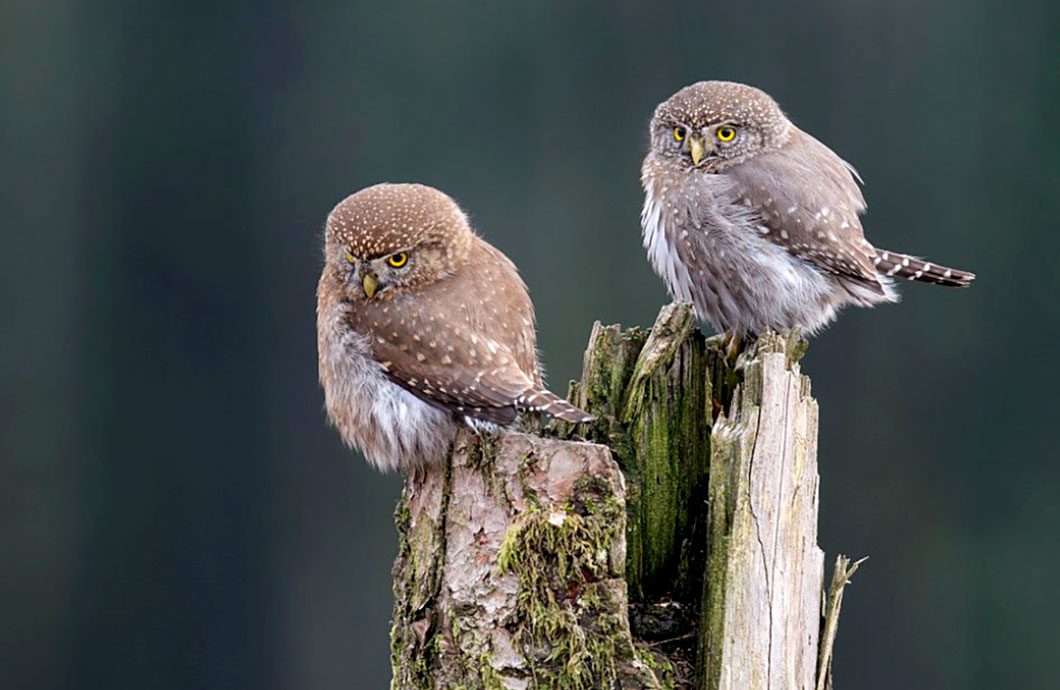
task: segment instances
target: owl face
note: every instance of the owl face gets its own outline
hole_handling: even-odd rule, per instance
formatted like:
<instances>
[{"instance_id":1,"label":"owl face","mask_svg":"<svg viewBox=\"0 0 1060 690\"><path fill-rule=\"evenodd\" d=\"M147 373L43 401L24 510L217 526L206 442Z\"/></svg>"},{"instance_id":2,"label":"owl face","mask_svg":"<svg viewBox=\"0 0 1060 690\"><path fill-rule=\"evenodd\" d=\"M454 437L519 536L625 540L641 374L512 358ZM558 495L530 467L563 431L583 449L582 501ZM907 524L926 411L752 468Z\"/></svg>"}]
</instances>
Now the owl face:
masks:
<instances>
[{"instance_id":1,"label":"owl face","mask_svg":"<svg viewBox=\"0 0 1060 690\"><path fill-rule=\"evenodd\" d=\"M706 81L686 87L658 106L651 122L651 148L653 153L686 169L699 168L707 172L714 172L783 143L791 125L773 99L759 89L730 82Z\"/></svg>"},{"instance_id":2,"label":"owl face","mask_svg":"<svg viewBox=\"0 0 1060 690\"><path fill-rule=\"evenodd\" d=\"M428 267L435 265L441 253L438 249L428 246L406 248L378 258L359 258L349 253L343 257L342 265L349 298L355 300L387 299L392 297L397 290L433 282L436 278Z\"/></svg>"},{"instance_id":3,"label":"owl face","mask_svg":"<svg viewBox=\"0 0 1060 690\"><path fill-rule=\"evenodd\" d=\"M689 168L703 168L709 171L718 167L719 162L745 158L763 148L763 135L751 125L727 121L713 123L697 128L683 120L673 118L653 124L652 145L653 150Z\"/></svg>"},{"instance_id":4,"label":"owl face","mask_svg":"<svg viewBox=\"0 0 1060 690\"><path fill-rule=\"evenodd\" d=\"M381 184L360 191L341 202L329 215L326 231L326 258L348 301L389 300L403 292L424 287L450 275L465 262L473 235L465 216L449 197L429 187L411 184Z\"/></svg>"}]
</instances>

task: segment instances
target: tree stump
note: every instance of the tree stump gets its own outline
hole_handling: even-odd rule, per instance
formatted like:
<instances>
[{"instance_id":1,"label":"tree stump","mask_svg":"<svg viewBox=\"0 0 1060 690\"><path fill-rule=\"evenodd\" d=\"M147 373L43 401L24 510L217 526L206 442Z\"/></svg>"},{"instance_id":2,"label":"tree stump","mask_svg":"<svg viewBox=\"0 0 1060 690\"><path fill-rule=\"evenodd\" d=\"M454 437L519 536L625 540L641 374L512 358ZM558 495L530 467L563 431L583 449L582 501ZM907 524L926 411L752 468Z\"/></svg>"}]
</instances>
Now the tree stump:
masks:
<instances>
[{"instance_id":1,"label":"tree stump","mask_svg":"<svg viewBox=\"0 0 1060 690\"><path fill-rule=\"evenodd\" d=\"M401 546L394 570L396 602L392 634L393 688L662 688L661 683L633 645L626 614L625 551L625 489L622 473L604 445L553 440L507 431L494 440L461 431L446 466L407 477L397 517Z\"/></svg>"},{"instance_id":2,"label":"tree stump","mask_svg":"<svg viewBox=\"0 0 1060 690\"><path fill-rule=\"evenodd\" d=\"M718 339L700 335L688 304L665 306L651 331L594 325L586 353L582 380L571 384L570 400L598 416L590 425L552 422L532 434L508 431L489 437L461 431L446 464L407 476L396 516L401 547L394 568L395 603L392 636L393 690L468 688L678 688L750 690L821 690L830 686L831 657L843 587L855 569L841 556L823 613L823 554L816 544L818 481L816 457L817 407L798 365L806 342L770 334L760 338L732 364Z\"/></svg>"}]
</instances>

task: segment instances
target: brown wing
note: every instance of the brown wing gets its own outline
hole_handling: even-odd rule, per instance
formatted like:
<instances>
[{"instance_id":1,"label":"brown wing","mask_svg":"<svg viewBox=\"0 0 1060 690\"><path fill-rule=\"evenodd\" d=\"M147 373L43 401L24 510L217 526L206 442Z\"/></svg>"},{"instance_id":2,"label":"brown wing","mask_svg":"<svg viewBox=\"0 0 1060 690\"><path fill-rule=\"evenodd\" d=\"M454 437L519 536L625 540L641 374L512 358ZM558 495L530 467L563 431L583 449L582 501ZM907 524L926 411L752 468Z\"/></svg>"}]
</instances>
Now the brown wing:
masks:
<instances>
[{"instance_id":1,"label":"brown wing","mask_svg":"<svg viewBox=\"0 0 1060 690\"><path fill-rule=\"evenodd\" d=\"M374 352L385 367L390 378L423 399L456 413L503 424L510 423L516 416L516 402L533 387L533 383L517 366L510 352L499 350L488 355L481 340L477 343L458 336L448 338L442 350L436 354L420 351L411 353L391 343L377 343ZM454 357L460 349L467 353L476 353L476 358Z\"/></svg>"},{"instance_id":2,"label":"brown wing","mask_svg":"<svg viewBox=\"0 0 1060 690\"><path fill-rule=\"evenodd\" d=\"M468 265L423 289L371 301L351 311L351 326L358 332L371 334L374 357L385 367L389 377L424 400L455 413L502 424L511 423L524 398L541 385L534 347L535 338L532 307L525 287L511 263L501 253L479 239Z\"/></svg>"},{"instance_id":3,"label":"brown wing","mask_svg":"<svg viewBox=\"0 0 1060 690\"><path fill-rule=\"evenodd\" d=\"M824 272L854 280L880 292L884 292L874 265L875 250L865 239L859 216L865 209L865 203L851 167L832 151L809 135L795 129L790 141L779 150L759 155L725 172L734 179L742 201L756 211L760 224L757 229L765 237Z\"/></svg>"}]
</instances>

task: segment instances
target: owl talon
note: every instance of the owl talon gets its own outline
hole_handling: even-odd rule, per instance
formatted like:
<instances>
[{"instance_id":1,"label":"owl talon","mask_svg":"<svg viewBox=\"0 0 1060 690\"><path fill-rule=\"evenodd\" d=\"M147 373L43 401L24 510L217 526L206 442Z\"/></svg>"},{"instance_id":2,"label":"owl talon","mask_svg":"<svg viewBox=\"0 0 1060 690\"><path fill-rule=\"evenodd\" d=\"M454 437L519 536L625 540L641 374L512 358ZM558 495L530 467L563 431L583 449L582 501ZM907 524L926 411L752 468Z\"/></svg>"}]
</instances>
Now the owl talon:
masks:
<instances>
[{"instance_id":1,"label":"owl talon","mask_svg":"<svg viewBox=\"0 0 1060 690\"><path fill-rule=\"evenodd\" d=\"M720 401L716 399L711 399L712 413L712 421L716 421L720 415L724 412L724 407Z\"/></svg>"},{"instance_id":2,"label":"owl talon","mask_svg":"<svg viewBox=\"0 0 1060 690\"><path fill-rule=\"evenodd\" d=\"M723 342L727 360L729 361L730 365L735 366L739 355L742 351L743 341L742 335L736 331L726 331L724 335Z\"/></svg>"}]
</instances>

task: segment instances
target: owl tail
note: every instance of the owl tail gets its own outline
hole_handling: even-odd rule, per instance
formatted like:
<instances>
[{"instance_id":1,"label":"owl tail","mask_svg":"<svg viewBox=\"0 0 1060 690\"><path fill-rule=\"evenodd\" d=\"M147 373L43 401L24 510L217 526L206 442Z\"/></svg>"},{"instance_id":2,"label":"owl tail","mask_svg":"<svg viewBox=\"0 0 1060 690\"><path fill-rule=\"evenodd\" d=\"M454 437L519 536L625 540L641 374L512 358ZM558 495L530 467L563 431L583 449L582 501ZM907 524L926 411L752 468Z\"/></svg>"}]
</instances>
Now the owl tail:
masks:
<instances>
[{"instance_id":1,"label":"owl tail","mask_svg":"<svg viewBox=\"0 0 1060 690\"><path fill-rule=\"evenodd\" d=\"M954 269L943 266L915 257L890 251L876 250L875 265L878 272L885 275L952 287L968 287L976 277L974 273Z\"/></svg>"},{"instance_id":2,"label":"owl tail","mask_svg":"<svg viewBox=\"0 0 1060 690\"><path fill-rule=\"evenodd\" d=\"M518 408L546 414L573 423L579 423L593 421L595 417L583 411L566 400L545 389L538 389L528 391L518 399Z\"/></svg>"}]
</instances>

